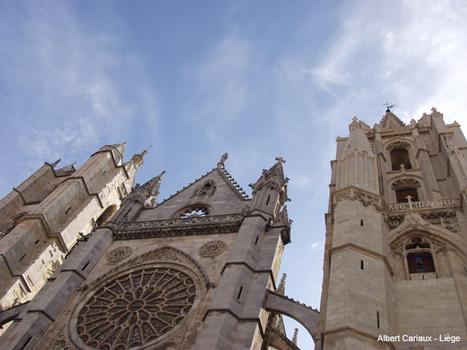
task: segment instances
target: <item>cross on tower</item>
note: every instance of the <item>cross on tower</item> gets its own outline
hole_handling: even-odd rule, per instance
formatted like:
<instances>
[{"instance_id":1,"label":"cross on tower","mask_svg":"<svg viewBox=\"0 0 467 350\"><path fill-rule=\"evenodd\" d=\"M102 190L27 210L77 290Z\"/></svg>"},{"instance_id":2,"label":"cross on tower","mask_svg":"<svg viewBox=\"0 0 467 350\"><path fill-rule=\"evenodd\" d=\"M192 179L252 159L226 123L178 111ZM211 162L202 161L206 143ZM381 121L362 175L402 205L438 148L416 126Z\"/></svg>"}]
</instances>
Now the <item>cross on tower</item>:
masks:
<instances>
[{"instance_id":1,"label":"cross on tower","mask_svg":"<svg viewBox=\"0 0 467 350\"><path fill-rule=\"evenodd\" d=\"M276 161L281 163L285 163L286 162L284 158L280 156L279 156L275 158Z\"/></svg>"}]
</instances>

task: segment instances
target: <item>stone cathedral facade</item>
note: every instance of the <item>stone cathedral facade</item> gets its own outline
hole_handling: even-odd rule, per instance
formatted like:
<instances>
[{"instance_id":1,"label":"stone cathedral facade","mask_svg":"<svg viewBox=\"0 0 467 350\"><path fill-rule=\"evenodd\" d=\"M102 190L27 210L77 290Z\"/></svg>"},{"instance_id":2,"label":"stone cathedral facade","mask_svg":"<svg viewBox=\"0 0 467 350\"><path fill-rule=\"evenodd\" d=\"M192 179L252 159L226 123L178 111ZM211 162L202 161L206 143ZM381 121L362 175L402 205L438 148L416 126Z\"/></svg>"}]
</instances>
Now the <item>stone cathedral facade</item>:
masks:
<instances>
[{"instance_id":1,"label":"stone cathedral facade","mask_svg":"<svg viewBox=\"0 0 467 350\"><path fill-rule=\"evenodd\" d=\"M446 124L441 113L432 108L432 113L406 125L388 110L381 121L372 128L355 117L349 125L349 137L338 137L336 158L332 163L329 209L326 215L326 234L323 283L320 316L320 348L327 350L336 349L467 349L467 223L466 219L467 179L467 143L458 123ZM410 335L433 336L433 342L425 339L408 343L401 341L377 341L379 335ZM447 334L460 337L461 341L450 347L439 339Z\"/></svg>"},{"instance_id":2,"label":"stone cathedral facade","mask_svg":"<svg viewBox=\"0 0 467 350\"><path fill-rule=\"evenodd\" d=\"M5 220L0 241L2 259L2 284L0 324L10 324L1 338L1 348L6 350L123 349L205 350L214 349L297 350L296 335L290 339L286 336L282 314L287 314L305 325L315 337L318 333L318 311L285 296L285 279L278 276L284 247L291 241L290 224L286 207L288 179L284 176L283 161L280 157L269 169L263 170L253 185L250 199L225 169L227 154L223 155L215 168L162 202L156 203L163 172L141 186L133 186L135 171L143 162L144 153L135 155L129 162L123 162L124 145L104 146L77 171L72 167L56 170L56 164L47 164L1 201L0 212Z\"/></svg>"}]
</instances>

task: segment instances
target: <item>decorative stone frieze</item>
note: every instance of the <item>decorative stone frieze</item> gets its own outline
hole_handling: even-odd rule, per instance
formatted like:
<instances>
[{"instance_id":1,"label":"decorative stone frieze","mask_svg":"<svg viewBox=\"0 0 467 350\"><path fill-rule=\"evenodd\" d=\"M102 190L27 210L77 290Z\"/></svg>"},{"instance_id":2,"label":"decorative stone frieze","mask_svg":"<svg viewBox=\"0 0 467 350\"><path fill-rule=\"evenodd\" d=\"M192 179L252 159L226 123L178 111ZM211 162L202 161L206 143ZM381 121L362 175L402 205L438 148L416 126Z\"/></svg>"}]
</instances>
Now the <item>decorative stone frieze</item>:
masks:
<instances>
[{"instance_id":1,"label":"decorative stone frieze","mask_svg":"<svg viewBox=\"0 0 467 350\"><path fill-rule=\"evenodd\" d=\"M110 263L118 263L124 260L129 257L132 253L132 248L128 246L124 246L113 249L108 253L107 254L107 261Z\"/></svg>"},{"instance_id":2,"label":"decorative stone frieze","mask_svg":"<svg viewBox=\"0 0 467 350\"><path fill-rule=\"evenodd\" d=\"M418 209L428 209L428 208L432 209L453 208L458 208L460 205L460 199L443 199L438 201L421 201L411 202L411 204L407 203L392 203L388 205L388 210L393 211L401 210Z\"/></svg>"},{"instance_id":3,"label":"decorative stone frieze","mask_svg":"<svg viewBox=\"0 0 467 350\"><path fill-rule=\"evenodd\" d=\"M219 255L223 253L227 248L227 246L225 242L218 240L214 240L216 241L211 241L204 244L200 247L199 252L200 256L205 257L214 257Z\"/></svg>"},{"instance_id":4,"label":"decorative stone frieze","mask_svg":"<svg viewBox=\"0 0 467 350\"><path fill-rule=\"evenodd\" d=\"M451 210L452 211L431 211L423 213L420 213L420 215L423 219L431 224L440 226L445 228L454 233L458 233L460 229L456 214L456 212ZM391 230L399 226L404 220L405 215L389 215L388 218L388 225Z\"/></svg>"},{"instance_id":5,"label":"decorative stone frieze","mask_svg":"<svg viewBox=\"0 0 467 350\"><path fill-rule=\"evenodd\" d=\"M342 200L354 200L359 201L366 207L370 205L375 207L378 211L382 209L381 201L379 196L370 193L353 187L349 187L335 192L334 195L334 200L336 204Z\"/></svg>"},{"instance_id":6,"label":"decorative stone frieze","mask_svg":"<svg viewBox=\"0 0 467 350\"><path fill-rule=\"evenodd\" d=\"M392 183L391 188L394 190L400 189L407 188L415 187L416 188L420 187L420 182L417 180L413 178L404 178L396 180Z\"/></svg>"},{"instance_id":7,"label":"decorative stone frieze","mask_svg":"<svg viewBox=\"0 0 467 350\"><path fill-rule=\"evenodd\" d=\"M228 214L224 215L197 217L183 218L139 222L127 223L120 225L114 233L114 238L118 240L131 239L163 237L170 237L192 235L225 233L238 232L245 214Z\"/></svg>"}]
</instances>

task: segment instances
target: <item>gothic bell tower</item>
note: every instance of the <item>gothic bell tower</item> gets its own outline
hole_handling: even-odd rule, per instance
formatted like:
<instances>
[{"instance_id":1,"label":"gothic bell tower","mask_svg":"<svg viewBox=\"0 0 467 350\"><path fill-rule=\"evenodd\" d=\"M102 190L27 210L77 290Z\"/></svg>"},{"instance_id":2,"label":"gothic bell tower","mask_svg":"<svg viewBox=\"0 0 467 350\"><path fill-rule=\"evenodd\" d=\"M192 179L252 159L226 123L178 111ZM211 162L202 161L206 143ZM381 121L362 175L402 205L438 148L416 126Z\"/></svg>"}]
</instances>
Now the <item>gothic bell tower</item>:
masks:
<instances>
[{"instance_id":1,"label":"gothic bell tower","mask_svg":"<svg viewBox=\"0 0 467 350\"><path fill-rule=\"evenodd\" d=\"M413 120L407 125L388 109L380 122L372 128L355 117L349 127L349 137L337 138L336 160L332 161L329 210L326 216L326 237L320 323L320 348L325 349L398 349L410 345L417 349L430 349L443 344L417 342L406 344L379 338L380 335L417 334L437 338L444 333L457 335L462 339L467 339L467 289L466 250L467 236L466 215L464 203L467 189L467 144L458 123L446 124L441 113L434 109L417 121ZM453 348L464 349L467 344L454 344Z\"/></svg>"}]
</instances>

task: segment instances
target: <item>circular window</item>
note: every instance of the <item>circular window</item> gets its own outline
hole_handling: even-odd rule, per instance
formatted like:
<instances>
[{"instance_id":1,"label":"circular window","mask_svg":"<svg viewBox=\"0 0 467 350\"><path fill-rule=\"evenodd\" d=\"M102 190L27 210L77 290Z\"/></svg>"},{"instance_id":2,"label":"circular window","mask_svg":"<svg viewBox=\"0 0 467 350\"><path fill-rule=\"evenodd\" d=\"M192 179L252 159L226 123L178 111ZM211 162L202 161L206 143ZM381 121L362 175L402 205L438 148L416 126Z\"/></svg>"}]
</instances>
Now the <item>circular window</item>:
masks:
<instances>
[{"instance_id":1,"label":"circular window","mask_svg":"<svg viewBox=\"0 0 467 350\"><path fill-rule=\"evenodd\" d=\"M153 267L139 269L114 278L97 289L84 304L78 314L77 323L77 332L82 342L91 347L98 349L109 349L122 350L145 345L156 340L177 326L185 317L192 307L195 300L196 292L195 282L189 275L182 271L171 267Z\"/></svg>"}]
</instances>

